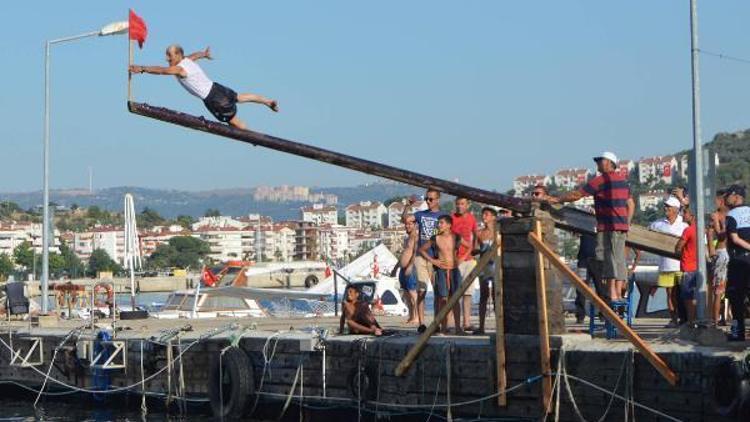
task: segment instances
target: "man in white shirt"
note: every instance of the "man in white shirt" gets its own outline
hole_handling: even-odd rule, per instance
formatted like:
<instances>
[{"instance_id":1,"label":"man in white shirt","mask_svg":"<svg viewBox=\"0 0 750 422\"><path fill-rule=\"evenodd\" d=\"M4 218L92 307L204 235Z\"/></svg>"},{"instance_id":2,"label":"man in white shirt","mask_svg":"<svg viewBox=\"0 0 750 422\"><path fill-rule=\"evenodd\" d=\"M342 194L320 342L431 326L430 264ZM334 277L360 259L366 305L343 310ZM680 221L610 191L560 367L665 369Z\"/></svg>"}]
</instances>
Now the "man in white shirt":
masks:
<instances>
[{"instance_id":1,"label":"man in white shirt","mask_svg":"<svg viewBox=\"0 0 750 422\"><path fill-rule=\"evenodd\" d=\"M241 129L248 128L236 115L237 111L236 103L254 102L265 105L275 112L279 111L277 101L256 94L246 93L238 94L231 89L209 79L205 73L195 61L202 58L212 59L209 48L203 51L194 53L186 57L181 46L175 44L168 47L166 51L166 59L169 64L169 67L132 65L128 68L131 73L146 73L160 75L171 75L176 76L177 80L188 92L202 100L209 111L220 121Z\"/></svg>"},{"instance_id":2,"label":"man in white shirt","mask_svg":"<svg viewBox=\"0 0 750 422\"><path fill-rule=\"evenodd\" d=\"M685 320L686 315L682 315L684 311L684 307L680 306L679 285L682 275L680 271L680 261L676 259L661 257L659 266L658 287L665 288L667 293L667 303L671 319L667 327L672 328L679 326L678 318ZM684 223L680 214L681 202L675 196L670 196L663 203L665 218L654 222L650 225L649 229L660 232L680 236L688 225Z\"/></svg>"}]
</instances>

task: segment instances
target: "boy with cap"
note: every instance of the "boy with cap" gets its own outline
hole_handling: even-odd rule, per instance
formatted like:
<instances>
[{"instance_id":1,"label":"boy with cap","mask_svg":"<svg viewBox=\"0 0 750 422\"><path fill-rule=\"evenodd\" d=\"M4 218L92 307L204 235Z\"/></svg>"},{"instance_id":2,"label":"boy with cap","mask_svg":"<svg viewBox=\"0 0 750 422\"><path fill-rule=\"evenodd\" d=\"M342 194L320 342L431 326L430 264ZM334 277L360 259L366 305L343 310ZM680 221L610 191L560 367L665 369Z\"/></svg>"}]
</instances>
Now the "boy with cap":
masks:
<instances>
[{"instance_id":1,"label":"boy with cap","mask_svg":"<svg viewBox=\"0 0 750 422\"><path fill-rule=\"evenodd\" d=\"M619 171L617 167L618 160L613 152L605 152L598 156L593 158L600 174L578 190L565 193L558 197L550 196L546 200L551 203L573 202L585 196L593 196L597 225L597 259L603 261L602 280L609 283L609 293L611 302L622 301L622 293L627 275L627 269L625 261L625 242L630 223L635 209L635 204L631 196L627 176Z\"/></svg>"},{"instance_id":2,"label":"boy with cap","mask_svg":"<svg viewBox=\"0 0 750 422\"><path fill-rule=\"evenodd\" d=\"M744 302L747 295L748 282L750 281L750 207L744 205L745 190L744 186L732 185L726 191L725 195L726 203L730 210L726 217L726 228L728 247L730 258L728 269L727 293L730 303L733 318L728 341L745 341L745 309Z\"/></svg>"}]
</instances>

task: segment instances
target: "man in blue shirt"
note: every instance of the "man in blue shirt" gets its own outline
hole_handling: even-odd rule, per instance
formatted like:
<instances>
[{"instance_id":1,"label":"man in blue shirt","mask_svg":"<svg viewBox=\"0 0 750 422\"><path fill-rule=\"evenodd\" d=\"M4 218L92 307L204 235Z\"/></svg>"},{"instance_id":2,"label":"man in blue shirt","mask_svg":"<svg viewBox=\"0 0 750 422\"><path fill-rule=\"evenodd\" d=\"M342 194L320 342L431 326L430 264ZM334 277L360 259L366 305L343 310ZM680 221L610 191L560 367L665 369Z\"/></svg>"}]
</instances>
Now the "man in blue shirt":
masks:
<instances>
[{"instance_id":1,"label":"man in blue shirt","mask_svg":"<svg viewBox=\"0 0 750 422\"><path fill-rule=\"evenodd\" d=\"M438 220L440 216L448 214L440 210L440 192L431 188L426 191L425 199L428 209L414 213L418 230L417 250L433 236L437 233ZM424 301L426 294L428 283L432 283L433 279L433 267L431 263L422 256L416 255L414 261L418 285L417 307L419 314L424 315ZM409 206L404 208L404 213L402 217L404 221L408 215L412 205L416 202L416 198L409 198ZM430 255L434 257L434 251L430 251Z\"/></svg>"}]
</instances>

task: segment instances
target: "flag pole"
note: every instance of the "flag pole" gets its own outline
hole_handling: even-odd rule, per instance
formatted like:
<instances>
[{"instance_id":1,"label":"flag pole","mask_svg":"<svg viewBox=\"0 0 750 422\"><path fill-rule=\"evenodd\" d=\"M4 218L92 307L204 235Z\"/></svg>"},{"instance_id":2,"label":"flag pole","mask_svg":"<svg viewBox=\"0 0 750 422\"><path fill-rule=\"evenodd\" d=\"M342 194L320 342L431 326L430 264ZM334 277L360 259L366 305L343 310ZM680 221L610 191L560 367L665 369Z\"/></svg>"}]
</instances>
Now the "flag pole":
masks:
<instances>
[{"instance_id":1,"label":"flag pole","mask_svg":"<svg viewBox=\"0 0 750 422\"><path fill-rule=\"evenodd\" d=\"M128 101L131 102L133 101L132 86L132 74L130 71L130 66L133 65L134 57L134 45L133 47L134 41L129 39L128 38L129 48L128 74L128 84L127 88L128 96Z\"/></svg>"}]
</instances>

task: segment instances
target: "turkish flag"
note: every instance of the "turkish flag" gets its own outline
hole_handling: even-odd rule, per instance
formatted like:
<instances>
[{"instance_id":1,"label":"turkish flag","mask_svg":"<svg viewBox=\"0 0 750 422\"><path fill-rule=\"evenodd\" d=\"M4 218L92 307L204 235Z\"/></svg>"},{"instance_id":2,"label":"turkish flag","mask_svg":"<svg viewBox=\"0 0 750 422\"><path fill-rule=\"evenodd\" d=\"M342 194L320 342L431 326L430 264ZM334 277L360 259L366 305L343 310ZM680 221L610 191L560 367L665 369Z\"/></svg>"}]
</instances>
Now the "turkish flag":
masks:
<instances>
[{"instance_id":1,"label":"turkish flag","mask_svg":"<svg viewBox=\"0 0 750 422\"><path fill-rule=\"evenodd\" d=\"M148 33L145 21L139 16L131 9L129 11L129 39L138 41L139 48L142 48L145 41Z\"/></svg>"}]
</instances>

